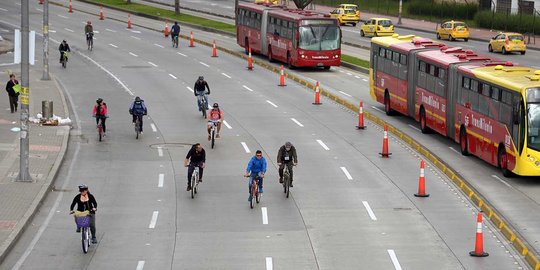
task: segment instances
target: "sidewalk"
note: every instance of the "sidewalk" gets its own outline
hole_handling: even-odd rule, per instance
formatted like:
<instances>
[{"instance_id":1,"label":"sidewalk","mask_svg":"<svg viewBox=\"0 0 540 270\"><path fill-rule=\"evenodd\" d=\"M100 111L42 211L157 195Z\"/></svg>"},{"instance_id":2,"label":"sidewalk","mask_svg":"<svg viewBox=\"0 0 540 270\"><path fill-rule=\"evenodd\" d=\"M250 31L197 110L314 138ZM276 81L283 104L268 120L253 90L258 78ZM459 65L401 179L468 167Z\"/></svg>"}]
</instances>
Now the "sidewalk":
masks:
<instances>
[{"instance_id":1,"label":"sidewalk","mask_svg":"<svg viewBox=\"0 0 540 270\"><path fill-rule=\"evenodd\" d=\"M370 18L377 17L382 17L386 18L391 19L396 28L400 28L431 33L434 35L430 38L435 38L435 31L438 23L428 21L405 18L402 18L402 25L397 25L398 17L383 15L385 14L377 14L373 13L365 12L361 10L361 20L364 21ZM495 30L491 31L487 29L475 28L470 28L471 37L469 38L472 40L483 41L487 42L499 32L499 30ZM324 13L326 14L334 10L336 8L320 5L315 5L315 11ZM540 50L540 35L535 35L538 40L537 44L527 44L528 48L536 50ZM295 7L292 2L288 6ZM420 32L419 35L423 35ZM525 37L526 40L529 37ZM531 41L534 39L531 37Z\"/></svg>"},{"instance_id":2,"label":"sidewalk","mask_svg":"<svg viewBox=\"0 0 540 270\"><path fill-rule=\"evenodd\" d=\"M19 78L19 65L0 68L0 81L2 88L0 114L0 255L0 264L33 216L50 189L66 152L70 128L69 126L41 126L34 124L30 124L30 173L33 179L31 183L15 181L19 171L19 132L11 129L19 127L20 113L10 114L7 93L3 90L8 79L7 69L11 68ZM68 116L68 110L65 98L53 76L50 81L41 81L42 71L30 70L30 116L34 116L41 111L41 100L52 100L55 114L64 118Z\"/></svg>"}]
</instances>

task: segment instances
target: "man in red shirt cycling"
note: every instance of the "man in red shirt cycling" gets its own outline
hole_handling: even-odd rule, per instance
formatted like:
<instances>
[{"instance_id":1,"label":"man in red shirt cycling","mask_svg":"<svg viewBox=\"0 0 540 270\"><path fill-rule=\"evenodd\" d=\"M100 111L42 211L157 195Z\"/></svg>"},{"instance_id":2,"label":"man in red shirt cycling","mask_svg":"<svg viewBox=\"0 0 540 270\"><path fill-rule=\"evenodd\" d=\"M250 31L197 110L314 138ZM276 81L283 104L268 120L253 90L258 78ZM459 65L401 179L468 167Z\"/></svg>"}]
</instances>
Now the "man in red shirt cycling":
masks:
<instances>
[{"instance_id":1,"label":"man in red shirt cycling","mask_svg":"<svg viewBox=\"0 0 540 270\"><path fill-rule=\"evenodd\" d=\"M220 135L221 123L223 120L223 113L221 109L219 107L218 103L214 103L212 108L208 114L208 129L207 127L208 135L208 140L211 140L211 136L210 134L211 130L211 126L215 123L217 124L217 131L216 138L220 138Z\"/></svg>"}]
</instances>

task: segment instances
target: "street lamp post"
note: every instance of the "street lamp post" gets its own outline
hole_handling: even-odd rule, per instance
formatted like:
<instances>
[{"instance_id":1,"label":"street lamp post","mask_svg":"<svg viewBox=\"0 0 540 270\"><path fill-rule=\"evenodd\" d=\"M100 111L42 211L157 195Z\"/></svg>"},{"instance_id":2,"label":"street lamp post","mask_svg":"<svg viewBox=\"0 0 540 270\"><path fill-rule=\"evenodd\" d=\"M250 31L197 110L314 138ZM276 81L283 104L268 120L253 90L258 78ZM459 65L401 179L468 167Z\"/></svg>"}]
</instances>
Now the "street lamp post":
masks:
<instances>
[{"instance_id":1,"label":"street lamp post","mask_svg":"<svg viewBox=\"0 0 540 270\"><path fill-rule=\"evenodd\" d=\"M21 91L20 95L21 107L20 124L21 128L20 133L20 169L17 180L23 182L31 182L32 179L29 173L29 130L28 126L29 94L29 0L21 0Z\"/></svg>"},{"instance_id":2,"label":"street lamp post","mask_svg":"<svg viewBox=\"0 0 540 270\"><path fill-rule=\"evenodd\" d=\"M43 73L42 80L50 80L49 71L49 63L48 59L49 53L48 54L49 48L49 25L48 18L49 0L45 0L44 2L43 13Z\"/></svg>"},{"instance_id":3,"label":"street lamp post","mask_svg":"<svg viewBox=\"0 0 540 270\"><path fill-rule=\"evenodd\" d=\"M402 0L400 0L399 3L399 9L398 20L397 24L400 25L402 24L401 17L402 19Z\"/></svg>"}]
</instances>

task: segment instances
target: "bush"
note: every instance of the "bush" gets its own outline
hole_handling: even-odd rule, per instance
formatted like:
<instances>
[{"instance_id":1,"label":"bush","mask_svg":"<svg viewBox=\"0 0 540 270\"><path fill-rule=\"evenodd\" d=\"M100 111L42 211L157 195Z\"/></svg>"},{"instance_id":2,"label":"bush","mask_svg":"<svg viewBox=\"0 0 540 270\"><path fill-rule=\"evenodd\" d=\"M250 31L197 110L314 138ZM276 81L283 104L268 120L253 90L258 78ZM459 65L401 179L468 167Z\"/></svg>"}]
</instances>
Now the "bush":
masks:
<instances>
[{"instance_id":1,"label":"bush","mask_svg":"<svg viewBox=\"0 0 540 270\"><path fill-rule=\"evenodd\" d=\"M493 14L492 11L481 11L476 14L474 19L476 23L479 27L490 29L494 29L502 31L510 31L522 33L540 33L540 17L533 18L533 15L524 15L504 13L497 13Z\"/></svg>"},{"instance_id":2,"label":"bush","mask_svg":"<svg viewBox=\"0 0 540 270\"><path fill-rule=\"evenodd\" d=\"M440 2L421 0L414 0L409 3L407 10L408 14L423 16L431 16L438 17L442 21L446 19L459 20L472 20L477 12L479 8L477 4L457 4L444 2Z\"/></svg>"}]
</instances>

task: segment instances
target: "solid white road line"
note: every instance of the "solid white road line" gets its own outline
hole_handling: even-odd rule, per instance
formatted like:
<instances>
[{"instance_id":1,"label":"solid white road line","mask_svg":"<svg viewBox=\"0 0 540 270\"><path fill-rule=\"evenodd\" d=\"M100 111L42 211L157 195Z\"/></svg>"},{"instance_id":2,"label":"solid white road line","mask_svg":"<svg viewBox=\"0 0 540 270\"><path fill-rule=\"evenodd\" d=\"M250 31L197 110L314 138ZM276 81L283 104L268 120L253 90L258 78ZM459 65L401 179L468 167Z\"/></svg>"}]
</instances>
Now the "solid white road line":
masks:
<instances>
[{"instance_id":1,"label":"solid white road line","mask_svg":"<svg viewBox=\"0 0 540 270\"><path fill-rule=\"evenodd\" d=\"M254 91L245 85L243 85L243 89L244 88L249 91L253 92Z\"/></svg>"},{"instance_id":2,"label":"solid white road line","mask_svg":"<svg viewBox=\"0 0 540 270\"><path fill-rule=\"evenodd\" d=\"M178 52L176 53L182 56L186 57L188 56L182 53Z\"/></svg>"},{"instance_id":3,"label":"solid white road line","mask_svg":"<svg viewBox=\"0 0 540 270\"><path fill-rule=\"evenodd\" d=\"M152 215L152 216L149 226L150 229L154 229L156 225L159 213L158 211L154 211Z\"/></svg>"},{"instance_id":4,"label":"solid white road line","mask_svg":"<svg viewBox=\"0 0 540 270\"><path fill-rule=\"evenodd\" d=\"M223 123L228 129L232 129L232 128L224 119Z\"/></svg>"},{"instance_id":5,"label":"solid white road line","mask_svg":"<svg viewBox=\"0 0 540 270\"><path fill-rule=\"evenodd\" d=\"M111 32L116 33L116 31L111 29L106 28L105 30Z\"/></svg>"},{"instance_id":6,"label":"solid white road line","mask_svg":"<svg viewBox=\"0 0 540 270\"><path fill-rule=\"evenodd\" d=\"M133 38L137 40L141 40L141 38L135 36L131 36L129 37Z\"/></svg>"},{"instance_id":7,"label":"solid white road line","mask_svg":"<svg viewBox=\"0 0 540 270\"><path fill-rule=\"evenodd\" d=\"M145 261L138 261L138 263L136 269L137 270L142 270L144 269Z\"/></svg>"},{"instance_id":8,"label":"solid white road line","mask_svg":"<svg viewBox=\"0 0 540 270\"><path fill-rule=\"evenodd\" d=\"M291 120L301 127L304 127L304 125L299 122L299 121L294 118L290 118Z\"/></svg>"},{"instance_id":9,"label":"solid white road line","mask_svg":"<svg viewBox=\"0 0 540 270\"><path fill-rule=\"evenodd\" d=\"M111 46L115 48L118 48L118 46L110 43L110 44L107 45Z\"/></svg>"},{"instance_id":10,"label":"solid white road line","mask_svg":"<svg viewBox=\"0 0 540 270\"><path fill-rule=\"evenodd\" d=\"M124 89L127 92L132 96L134 96L133 92L117 77L111 72L95 61L91 58L87 56L79 51L77 51L79 54L88 60L92 62L97 66L108 74L120 84Z\"/></svg>"},{"instance_id":11,"label":"solid white road line","mask_svg":"<svg viewBox=\"0 0 540 270\"><path fill-rule=\"evenodd\" d=\"M391 259L395 269L398 270L402 270L401 266L393 249L387 249L388 253Z\"/></svg>"},{"instance_id":12,"label":"solid white road line","mask_svg":"<svg viewBox=\"0 0 540 270\"><path fill-rule=\"evenodd\" d=\"M164 48L164 46L159 44L154 43L155 46L162 48Z\"/></svg>"},{"instance_id":13,"label":"solid white road line","mask_svg":"<svg viewBox=\"0 0 540 270\"><path fill-rule=\"evenodd\" d=\"M513 188L510 184L496 175L491 175L492 177L498 180L505 185L510 188Z\"/></svg>"},{"instance_id":14,"label":"solid white road line","mask_svg":"<svg viewBox=\"0 0 540 270\"><path fill-rule=\"evenodd\" d=\"M340 93L346 96L351 97L353 96L347 93L342 91L339 91Z\"/></svg>"},{"instance_id":15,"label":"solid white road line","mask_svg":"<svg viewBox=\"0 0 540 270\"><path fill-rule=\"evenodd\" d=\"M384 111L374 106L372 106L370 107L378 111L383 112L384 112Z\"/></svg>"},{"instance_id":16,"label":"solid white road line","mask_svg":"<svg viewBox=\"0 0 540 270\"><path fill-rule=\"evenodd\" d=\"M141 32L142 31L135 30L131 30L132 33L140 34Z\"/></svg>"},{"instance_id":17,"label":"solid white road line","mask_svg":"<svg viewBox=\"0 0 540 270\"><path fill-rule=\"evenodd\" d=\"M151 62L146 62L149 64L155 67L159 67L157 65Z\"/></svg>"},{"instance_id":18,"label":"solid white road line","mask_svg":"<svg viewBox=\"0 0 540 270\"><path fill-rule=\"evenodd\" d=\"M129 54L135 57L138 57L138 55L131 52L129 52Z\"/></svg>"},{"instance_id":19,"label":"solid white road line","mask_svg":"<svg viewBox=\"0 0 540 270\"><path fill-rule=\"evenodd\" d=\"M417 131L421 132L422 131L418 128L410 124L408 126Z\"/></svg>"},{"instance_id":20,"label":"solid white road line","mask_svg":"<svg viewBox=\"0 0 540 270\"><path fill-rule=\"evenodd\" d=\"M221 73L222 75L230 79L232 77L224 73Z\"/></svg>"},{"instance_id":21,"label":"solid white road line","mask_svg":"<svg viewBox=\"0 0 540 270\"><path fill-rule=\"evenodd\" d=\"M150 124L153 131L153 132L157 132L157 129L154 123L152 123Z\"/></svg>"},{"instance_id":22,"label":"solid white road line","mask_svg":"<svg viewBox=\"0 0 540 270\"><path fill-rule=\"evenodd\" d=\"M56 15L59 17L63 18L68 19L68 17L61 15Z\"/></svg>"},{"instance_id":23,"label":"solid white road line","mask_svg":"<svg viewBox=\"0 0 540 270\"><path fill-rule=\"evenodd\" d=\"M362 202L368 213L368 214L372 220L376 221L377 219L368 202L366 201L362 201Z\"/></svg>"},{"instance_id":24,"label":"solid white road line","mask_svg":"<svg viewBox=\"0 0 540 270\"><path fill-rule=\"evenodd\" d=\"M198 62L201 64L207 67L209 67L209 65L205 63L201 62Z\"/></svg>"},{"instance_id":25,"label":"solid white road line","mask_svg":"<svg viewBox=\"0 0 540 270\"><path fill-rule=\"evenodd\" d=\"M340 167L343 172L348 179L349 180L353 180L352 176L350 174L346 168L344 167Z\"/></svg>"},{"instance_id":26,"label":"solid white road line","mask_svg":"<svg viewBox=\"0 0 540 270\"><path fill-rule=\"evenodd\" d=\"M186 87L189 91L194 92L194 90L192 88L188 87Z\"/></svg>"},{"instance_id":27,"label":"solid white road line","mask_svg":"<svg viewBox=\"0 0 540 270\"><path fill-rule=\"evenodd\" d=\"M71 32L73 33L74 31L68 28L64 28L66 31Z\"/></svg>"},{"instance_id":28,"label":"solid white road line","mask_svg":"<svg viewBox=\"0 0 540 270\"><path fill-rule=\"evenodd\" d=\"M458 154L461 155L461 153L457 150L452 147L449 147L449 149Z\"/></svg>"},{"instance_id":29,"label":"solid white road line","mask_svg":"<svg viewBox=\"0 0 540 270\"><path fill-rule=\"evenodd\" d=\"M58 31L54 30L49 30L50 33L56 33Z\"/></svg>"},{"instance_id":30,"label":"solid white road line","mask_svg":"<svg viewBox=\"0 0 540 270\"><path fill-rule=\"evenodd\" d=\"M267 226L268 222L267 207L261 207L262 215L262 221L265 226L266 224Z\"/></svg>"},{"instance_id":31,"label":"solid white road line","mask_svg":"<svg viewBox=\"0 0 540 270\"><path fill-rule=\"evenodd\" d=\"M268 100L265 101L274 107L277 108L278 106L272 102Z\"/></svg>"},{"instance_id":32,"label":"solid white road line","mask_svg":"<svg viewBox=\"0 0 540 270\"><path fill-rule=\"evenodd\" d=\"M246 153L251 153L251 152L246 143L245 142L241 142L242 145Z\"/></svg>"},{"instance_id":33,"label":"solid white road line","mask_svg":"<svg viewBox=\"0 0 540 270\"><path fill-rule=\"evenodd\" d=\"M266 257L266 270L273 270L273 264L272 257Z\"/></svg>"},{"instance_id":34,"label":"solid white road line","mask_svg":"<svg viewBox=\"0 0 540 270\"><path fill-rule=\"evenodd\" d=\"M6 11L7 12L9 10L2 8L0 8L1 11Z\"/></svg>"},{"instance_id":35,"label":"solid white road line","mask_svg":"<svg viewBox=\"0 0 540 270\"><path fill-rule=\"evenodd\" d=\"M158 156L161 157L163 156L163 151L162 147L159 147L157 148L158 152Z\"/></svg>"},{"instance_id":36,"label":"solid white road line","mask_svg":"<svg viewBox=\"0 0 540 270\"><path fill-rule=\"evenodd\" d=\"M158 187L163 187L164 181L164 174L159 174L158 183Z\"/></svg>"},{"instance_id":37,"label":"solid white road line","mask_svg":"<svg viewBox=\"0 0 540 270\"><path fill-rule=\"evenodd\" d=\"M177 79L177 77L172 74L169 73L168 75L174 79Z\"/></svg>"},{"instance_id":38,"label":"solid white road line","mask_svg":"<svg viewBox=\"0 0 540 270\"><path fill-rule=\"evenodd\" d=\"M329 150L330 150L322 140L316 140L324 149L328 151Z\"/></svg>"}]
</instances>

